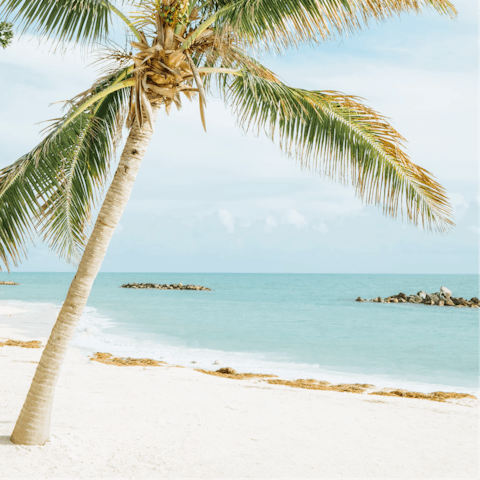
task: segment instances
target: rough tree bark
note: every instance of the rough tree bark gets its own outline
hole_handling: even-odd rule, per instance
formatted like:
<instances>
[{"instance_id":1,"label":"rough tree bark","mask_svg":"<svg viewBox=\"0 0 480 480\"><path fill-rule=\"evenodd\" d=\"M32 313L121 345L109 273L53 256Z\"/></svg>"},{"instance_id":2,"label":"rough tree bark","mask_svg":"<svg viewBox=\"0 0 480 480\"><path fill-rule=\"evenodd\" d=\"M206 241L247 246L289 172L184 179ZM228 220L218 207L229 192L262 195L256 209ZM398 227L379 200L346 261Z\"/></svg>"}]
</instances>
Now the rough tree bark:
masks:
<instances>
[{"instance_id":1,"label":"rough tree bark","mask_svg":"<svg viewBox=\"0 0 480 480\"><path fill-rule=\"evenodd\" d=\"M55 389L67 350L87 301L95 279L101 266L113 234L130 197L134 182L153 133L147 121L141 130L135 121L128 137L117 169L102 206L81 260L76 274L71 284L66 298L42 355L24 404L11 437L12 443L30 445L42 445L49 440L52 409ZM158 113L158 107L153 107L153 121Z\"/></svg>"}]
</instances>

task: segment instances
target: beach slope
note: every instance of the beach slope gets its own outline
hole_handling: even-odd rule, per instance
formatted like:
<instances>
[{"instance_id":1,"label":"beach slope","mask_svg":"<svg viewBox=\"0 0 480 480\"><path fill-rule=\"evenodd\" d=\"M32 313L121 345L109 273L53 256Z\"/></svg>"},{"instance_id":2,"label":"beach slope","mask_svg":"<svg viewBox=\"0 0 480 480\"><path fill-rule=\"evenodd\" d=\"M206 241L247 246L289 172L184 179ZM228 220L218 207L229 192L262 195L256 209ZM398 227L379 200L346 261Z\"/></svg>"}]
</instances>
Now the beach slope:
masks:
<instances>
[{"instance_id":1,"label":"beach slope","mask_svg":"<svg viewBox=\"0 0 480 480\"><path fill-rule=\"evenodd\" d=\"M205 375L192 369L169 366L153 367L119 367L92 362L72 348L64 366L57 390L54 408L51 441L44 446L25 447L11 444L9 439L42 350L6 346L0 349L0 452L1 478L314 478L478 478L478 443L477 408L422 400L297 389L252 381L238 381ZM0 326L0 337L23 339L18 333Z\"/></svg>"}]
</instances>

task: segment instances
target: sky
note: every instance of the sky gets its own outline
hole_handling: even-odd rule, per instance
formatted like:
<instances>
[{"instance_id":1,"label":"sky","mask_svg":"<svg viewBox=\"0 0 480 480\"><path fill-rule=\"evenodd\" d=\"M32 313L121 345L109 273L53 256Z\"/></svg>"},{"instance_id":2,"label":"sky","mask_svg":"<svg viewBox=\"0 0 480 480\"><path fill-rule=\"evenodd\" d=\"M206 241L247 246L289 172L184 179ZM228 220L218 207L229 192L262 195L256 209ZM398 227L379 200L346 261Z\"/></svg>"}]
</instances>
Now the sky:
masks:
<instances>
[{"instance_id":1,"label":"sky","mask_svg":"<svg viewBox=\"0 0 480 480\"><path fill-rule=\"evenodd\" d=\"M420 16L403 16L375 25L356 34L313 47L305 45L282 56L263 56L262 62L292 86L315 90L335 90L362 97L367 104L391 119L391 123L408 141L408 152L412 160L433 173L446 190L454 210L456 227L447 235L432 234L400 220L385 217L378 207L363 205L351 189L303 170L264 135L241 131L231 110L218 98L210 98L206 109L207 133L202 130L197 103L185 104L182 110L159 114L154 135L137 178L131 199L115 232L101 270L105 272L243 272L356 273L477 273L479 228L478 153L478 13L476 4L470 0L453 0L460 14L454 21L430 11ZM71 51L63 56L27 35L0 52L1 145L0 168L7 166L35 146L41 138L39 122L60 116L58 101L68 99L87 89L98 75L89 56ZM38 239L29 248L28 258L13 272L73 271L75 267L60 260Z\"/></svg>"}]
</instances>

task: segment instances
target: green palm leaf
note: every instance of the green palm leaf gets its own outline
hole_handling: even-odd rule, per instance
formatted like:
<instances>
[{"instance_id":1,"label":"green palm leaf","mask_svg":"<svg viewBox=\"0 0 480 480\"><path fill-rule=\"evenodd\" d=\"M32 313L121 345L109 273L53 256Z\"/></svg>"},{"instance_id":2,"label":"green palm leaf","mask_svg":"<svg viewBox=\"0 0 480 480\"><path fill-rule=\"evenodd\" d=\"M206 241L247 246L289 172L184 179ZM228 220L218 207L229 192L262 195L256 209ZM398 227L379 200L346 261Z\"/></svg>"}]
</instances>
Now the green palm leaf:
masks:
<instances>
[{"instance_id":1,"label":"green palm leaf","mask_svg":"<svg viewBox=\"0 0 480 480\"><path fill-rule=\"evenodd\" d=\"M26 244L38 231L60 256L74 262L82 251L88 236L88 226L97 195L106 183L110 164L127 112L129 89L112 89L128 74L126 70L98 83L76 101L66 115L50 127L50 132L39 145L12 165L0 171L0 258L8 268L10 263L16 264L26 253ZM92 98L99 99L91 104ZM90 103L89 109L83 106Z\"/></svg>"},{"instance_id":2,"label":"green palm leaf","mask_svg":"<svg viewBox=\"0 0 480 480\"><path fill-rule=\"evenodd\" d=\"M108 35L110 23L110 2L106 0L0 0L1 16L11 16L13 22L25 31L28 29L32 32L43 36L54 37L63 42L74 41L85 43L89 43L103 39Z\"/></svg>"},{"instance_id":3,"label":"green palm leaf","mask_svg":"<svg viewBox=\"0 0 480 480\"><path fill-rule=\"evenodd\" d=\"M321 173L343 183L352 183L358 196L368 204L383 205L384 213L394 217L400 214L416 225L421 224L426 228L445 232L453 223L451 219L451 209L443 187L436 182L430 173L410 161L403 149L404 140L381 115L360 103L357 98L330 91L309 91L290 87L280 82L262 78L245 71L242 75L234 77L220 85L227 103L233 106L241 126L246 130L253 128L255 132L265 131L273 141L278 136L282 148L287 154L296 157L302 167Z\"/></svg>"},{"instance_id":4,"label":"green palm leaf","mask_svg":"<svg viewBox=\"0 0 480 480\"><path fill-rule=\"evenodd\" d=\"M449 0L281 0L215 0L204 3L205 15L215 16L214 26L219 31L232 29L240 37L253 44L255 48L270 47L280 50L302 42L315 42L319 39L328 39L340 34L359 30L373 21L382 21L404 13L419 13L428 8L433 9L442 14L455 18L456 10ZM212 16L203 24L212 23ZM199 26L198 31L202 31L205 26ZM266 45L259 45L258 42L266 42Z\"/></svg>"}]
</instances>

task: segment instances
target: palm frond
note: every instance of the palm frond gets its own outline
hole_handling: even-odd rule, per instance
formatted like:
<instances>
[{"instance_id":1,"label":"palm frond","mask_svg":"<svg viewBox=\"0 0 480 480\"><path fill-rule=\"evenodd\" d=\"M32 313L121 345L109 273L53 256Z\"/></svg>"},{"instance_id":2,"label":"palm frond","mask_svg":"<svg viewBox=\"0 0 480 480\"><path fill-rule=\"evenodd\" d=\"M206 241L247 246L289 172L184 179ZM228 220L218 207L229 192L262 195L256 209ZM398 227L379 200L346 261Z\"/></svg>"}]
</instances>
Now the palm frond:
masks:
<instances>
[{"instance_id":1,"label":"palm frond","mask_svg":"<svg viewBox=\"0 0 480 480\"><path fill-rule=\"evenodd\" d=\"M49 128L49 132L42 142L12 165L0 171L0 259L8 269L10 264L17 265L26 253L27 242L38 232L60 256L74 262L83 250L88 234L88 228L95 201L106 182L110 165L126 115L130 88L113 89L128 74L124 71L109 79L104 79L75 101L66 115ZM82 108L86 103L90 104L89 108ZM106 92L105 96L98 96L102 92ZM97 99L93 104L91 98Z\"/></svg>"},{"instance_id":2,"label":"palm frond","mask_svg":"<svg viewBox=\"0 0 480 480\"><path fill-rule=\"evenodd\" d=\"M223 92L226 102L234 108L241 126L246 130L253 128L256 134L263 130L273 140L278 137L282 148L287 154L295 157L303 167L325 175L337 181L353 184L358 197L368 204L383 205L384 214L396 217L399 213L415 225L421 224L426 228L444 232L453 225L451 208L444 190L428 171L413 163L404 151L404 139L381 115L361 103L358 98L331 91L309 91L290 87L278 81L274 82L244 71L242 75L237 75L224 82Z\"/></svg>"},{"instance_id":3,"label":"palm frond","mask_svg":"<svg viewBox=\"0 0 480 480\"><path fill-rule=\"evenodd\" d=\"M0 0L0 13L4 16L9 16L16 25L24 31L29 31L46 37L50 37L62 42L74 41L86 44L105 38L109 34L111 5L108 0Z\"/></svg>"},{"instance_id":4,"label":"palm frond","mask_svg":"<svg viewBox=\"0 0 480 480\"><path fill-rule=\"evenodd\" d=\"M303 43L330 39L336 35L360 30L372 21L383 21L403 13L419 13L429 8L452 18L456 16L456 9L449 0L281 0L213 0L204 6L210 16L204 23L212 23L211 19L215 17L215 28L218 32L226 28L231 28L240 36L257 48L267 47L279 50ZM196 30L200 31L204 26L200 25ZM264 42L264 45L255 45L259 42ZM186 42L185 47L189 46Z\"/></svg>"}]
</instances>

